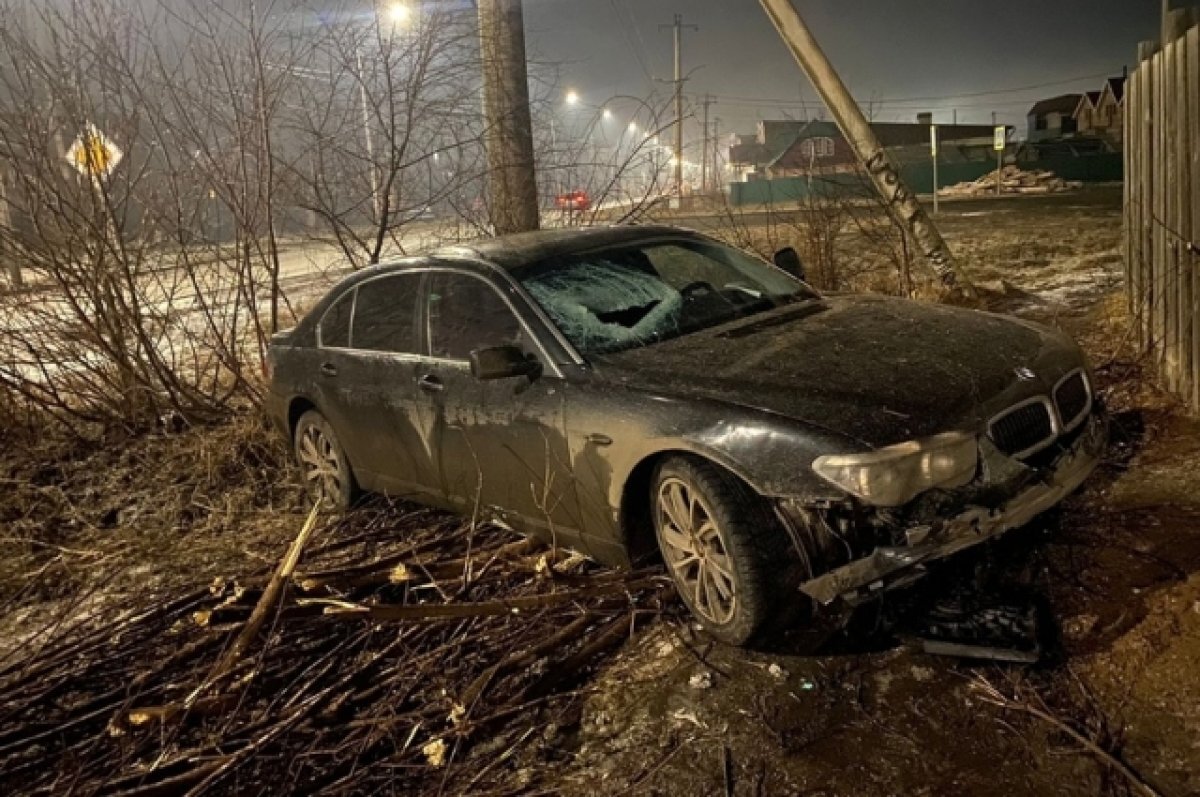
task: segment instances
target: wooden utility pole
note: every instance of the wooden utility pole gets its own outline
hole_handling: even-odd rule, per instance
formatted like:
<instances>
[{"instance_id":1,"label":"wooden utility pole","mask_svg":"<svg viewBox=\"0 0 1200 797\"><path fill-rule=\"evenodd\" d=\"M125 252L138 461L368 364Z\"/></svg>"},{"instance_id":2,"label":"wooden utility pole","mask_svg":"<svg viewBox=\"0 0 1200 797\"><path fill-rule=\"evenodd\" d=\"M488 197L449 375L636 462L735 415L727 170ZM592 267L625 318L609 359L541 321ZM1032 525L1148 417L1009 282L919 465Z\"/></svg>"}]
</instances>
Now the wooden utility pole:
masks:
<instances>
[{"instance_id":1,"label":"wooden utility pole","mask_svg":"<svg viewBox=\"0 0 1200 797\"><path fill-rule=\"evenodd\" d=\"M11 225L11 216L4 173L0 170L0 259L7 259L7 269L11 288L19 288L23 286L23 277L19 259L13 254L8 252L7 239L12 236Z\"/></svg>"},{"instance_id":2,"label":"wooden utility pole","mask_svg":"<svg viewBox=\"0 0 1200 797\"><path fill-rule=\"evenodd\" d=\"M709 189L709 169L711 149L710 130L710 108L715 102L710 95L706 94L703 104L703 119L702 123L703 135L702 165L701 178L701 193L707 193Z\"/></svg>"},{"instance_id":3,"label":"wooden utility pole","mask_svg":"<svg viewBox=\"0 0 1200 797\"><path fill-rule=\"evenodd\" d=\"M683 160L683 122L684 114L683 87L685 82L682 65L682 38L684 29L699 31L698 25L684 25L682 14L676 14L672 25L674 40L674 79L676 122L675 127L674 162L674 189L677 195L683 197Z\"/></svg>"},{"instance_id":4,"label":"wooden utility pole","mask_svg":"<svg viewBox=\"0 0 1200 797\"><path fill-rule=\"evenodd\" d=\"M718 117L713 119L712 126L711 140L712 144L711 156L712 170L712 186L714 193L722 193L722 179L719 132L720 128L721 119Z\"/></svg>"},{"instance_id":5,"label":"wooden utility pole","mask_svg":"<svg viewBox=\"0 0 1200 797\"><path fill-rule=\"evenodd\" d=\"M947 290L957 290L969 299L977 298L974 289L966 275L960 270L940 233L911 190L906 186L858 105L790 0L760 0L762 6L829 109L845 138L854 150L874 183L891 209L907 226L912 238Z\"/></svg>"},{"instance_id":6,"label":"wooden utility pole","mask_svg":"<svg viewBox=\"0 0 1200 797\"><path fill-rule=\"evenodd\" d=\"M485 139L490 175L489 183L493 226L499 235L537 230L539 226L539 211L528 86L522 0L478 0L484 91Z\"/></svg>"}]
</instances>

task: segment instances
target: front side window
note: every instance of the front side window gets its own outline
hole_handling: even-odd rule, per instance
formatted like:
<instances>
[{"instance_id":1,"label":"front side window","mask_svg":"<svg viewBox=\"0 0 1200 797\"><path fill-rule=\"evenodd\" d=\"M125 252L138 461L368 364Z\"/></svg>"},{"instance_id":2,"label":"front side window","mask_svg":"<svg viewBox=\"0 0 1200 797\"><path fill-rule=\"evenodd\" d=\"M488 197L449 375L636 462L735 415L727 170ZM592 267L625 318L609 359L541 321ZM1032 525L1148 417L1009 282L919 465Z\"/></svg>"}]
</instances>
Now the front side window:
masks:
<instances>
[{"instance_id":1,"label":"front side window","mask_svg":"<svg viewBox=\"0 0 1200 797\"><path fill-rule=\"evenodd\" d=\"M522 327L509 306L492 286L483 280L466 274L438 273L431 276L428 300L428 318L431 355L440 359L467 360L472 351L507 345L522 345Z\"/></svg>"},{"instance_id":2,"label":"front side window","mask_svg":"<svg viewBox=\"0 0 1200 797\"><path fill-rule=\"evenodd\" d=\"M810 288L789 275L735 249L713 242L692 239L646 243L551 259L531 266L518 274L524 286L581 354L587 356L608 353L653 343L770 310L781 305L818 296Z\"/></svg>"},{"instance_id":3,"label":"front side window","mask_svg":"<svg viewBox=\"0 0 1200 797\"><path fill-rule=\"evenodd\" d=\"M351 344L354 349L371 351L414 354L418 353L418 339L415 321L421 274L413 273L375 279L360 285L354 312Z\"/></svg>"}]
</instances>

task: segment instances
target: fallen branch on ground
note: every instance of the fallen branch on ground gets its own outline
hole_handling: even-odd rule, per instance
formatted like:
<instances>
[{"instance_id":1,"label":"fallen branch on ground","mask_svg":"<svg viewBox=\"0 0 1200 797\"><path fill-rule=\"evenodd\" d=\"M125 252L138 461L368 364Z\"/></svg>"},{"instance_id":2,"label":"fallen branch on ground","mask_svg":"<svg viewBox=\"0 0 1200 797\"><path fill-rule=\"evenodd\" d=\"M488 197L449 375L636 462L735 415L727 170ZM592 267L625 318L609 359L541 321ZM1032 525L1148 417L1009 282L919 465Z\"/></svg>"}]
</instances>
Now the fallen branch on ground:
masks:
<instances>
[{"instance_id":1,"label":"fallen branch on ground","mask_svg":"<svg viewBox=\"0 0 1200 797\"><path fill-rule=\"evenodd\" d=\"M48 640L32 657L0 673L0 786L5 793L58 794L68 782L74 791L145 795L263 792L282 794L518 792L523 790L516 752L546 743L536 728L562 714L589 672L635 630L638 622L657 611L666 582L647 573L621 574L586 564L566 575L538 565L539 544L484 525L472 531L423 511L365 518L371 529L333 529L334 539L305 553L307 577L295 573L312 532L308 523L273 569L218 579L211 588L163 602L157 607L73 630L70 638ZM411 578L398 581L378 576L410 562ZM325 582L310 592L287 587L306 577ZM465 565L474 575L468 583L459 579ZM270 628L268 644L253 646Z\"/></svg>"}]
</instances>

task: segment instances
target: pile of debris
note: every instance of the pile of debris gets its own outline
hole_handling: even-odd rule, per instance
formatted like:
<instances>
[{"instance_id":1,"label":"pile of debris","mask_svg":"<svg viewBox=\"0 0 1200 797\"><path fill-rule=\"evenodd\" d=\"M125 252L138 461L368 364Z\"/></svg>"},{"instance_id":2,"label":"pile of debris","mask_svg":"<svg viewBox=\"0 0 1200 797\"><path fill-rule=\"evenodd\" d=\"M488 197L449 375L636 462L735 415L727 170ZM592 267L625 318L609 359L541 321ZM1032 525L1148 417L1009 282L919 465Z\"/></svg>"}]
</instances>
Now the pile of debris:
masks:
<instances>
[{"instance_id":1,"label":"pile of debris","mask_svg":"<svg viewBox=\"0 0 1200 797\"><path fill-rule=\"evenodd\" d=\"M968 197L983 196L996 193L998 174L1002 194L1051 194L1082 188L1082 182L1064 180L1048 170L1026 171L1014 165L1008 165L998 172L994 171L974 181L965 182L943 188L939 191L939 195L945 197Z\"/></svg>"},{"instance_id":2,"label":"pile of debris","mask_svg":"<svg viewBox=\"0 0 1200 797\"><path fill-rule=\"evenodd\" d=\"M667 586L661 575L614 573L495 528L470 524L429 511L387 511L337 528L332 539L303 553L320 528L315 511L279 565L239 580L224 579L191 594L153 601L114 617L30 640L24 660L0 663L0 794L100 793L121 795L446 793L527 788L519 762L531 746L553 743L554 728L570 728L571 690L602 657L621 645L638 624L658 611Z\"/></svg>"}]
</instances>

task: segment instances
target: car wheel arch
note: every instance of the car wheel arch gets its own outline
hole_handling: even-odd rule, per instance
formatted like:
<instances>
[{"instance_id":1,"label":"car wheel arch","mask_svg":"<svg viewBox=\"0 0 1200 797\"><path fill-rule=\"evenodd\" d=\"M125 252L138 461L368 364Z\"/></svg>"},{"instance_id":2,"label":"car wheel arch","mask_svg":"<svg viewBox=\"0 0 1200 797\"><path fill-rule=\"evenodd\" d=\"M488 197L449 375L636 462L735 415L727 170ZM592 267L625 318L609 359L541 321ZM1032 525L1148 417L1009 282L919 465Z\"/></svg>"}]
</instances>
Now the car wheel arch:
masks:
<instances>
[{"instance_id":1,"label":"car wheel arch","mask_svg":"<svg viewBox=\"0 0 1200 797\"><path fill-rule=\"evenodd\" d=\"M741 481L752 491L759 496L763 495L759 487L739 468L725 459L710 452L684 447L672 447L651 452L643 457L631 468L620 489L618 496L613 497L617 502L620 532L631 562L637 563L657 555L658 549L653 523L651 501L651 489L658 466L664 461L672 457L682 457L697 460L719 468Z\"/></svg>"},{"instance_id":2,"label":"car wheel arch","mask_svg":"<svg viewBox=\"0 0 1200 797\"><path fill-rule=\"evenodd\" d=\"M288 436L289 441L293 441L295 438L297 426L301 417L307 412L311 410L320 411L316 404L304 396L296 396L291 399L289 403L287 412Z\"/></svg>"}]
</instances>

